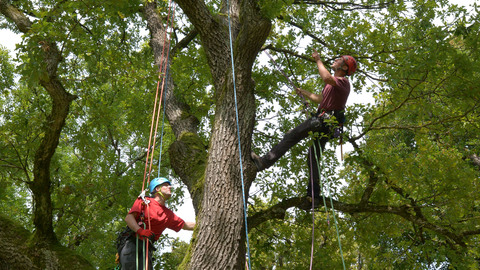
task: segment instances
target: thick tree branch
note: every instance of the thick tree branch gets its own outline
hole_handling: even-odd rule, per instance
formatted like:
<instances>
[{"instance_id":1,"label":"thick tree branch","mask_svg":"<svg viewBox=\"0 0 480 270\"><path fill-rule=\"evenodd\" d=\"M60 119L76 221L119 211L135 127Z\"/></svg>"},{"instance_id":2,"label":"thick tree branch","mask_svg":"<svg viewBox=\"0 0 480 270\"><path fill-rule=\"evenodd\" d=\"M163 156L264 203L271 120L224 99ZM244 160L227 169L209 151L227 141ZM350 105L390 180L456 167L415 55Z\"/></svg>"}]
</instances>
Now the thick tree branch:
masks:
<instances>
[{"instance_id":1,"label":"thick tree branch","mask_svg":"<svg viewBox=\"0 0 480 270\"><path fill-rule=\"evenodd\" d=\"M6 16L9 19L14 22L17 27L21 32L25 33L29 31L32 25L32 23L25 14L15 7L10 4L9 1L5 0L0 0L0 12Z\"/></svg>"},{"instance_id":2,"label":"thick tree branch","mask_svg":"<svg viewBox=\"0 0 480 270\"><path fill-rule=\"evenodd\" d=\"M258 212L251 216L249 216L247 222L248 222L249 230L252 229L269 220L276 219L284 219L286 212L286 210L292 207L297 207L303 209L307 209L312 204L309 204L306 197L294 197L292 198L288 198L269 208Z\"/></svg>"},{"instance_id":3,"label":"thick tree branch","mask_svg":"<svg viewBox=\"0 0 480 270\"><path fill-rule=\"evenodd\" d=\"M235 62L244 62L236 64L237 65L248 67L250 71L259 52L270 32L271 28L271 21L268 19L262 16L257 5L257 1L239 1L242 6L241 10L238 34L234 46L234 52ZM246 89L250 89L247 86Z\"/></svg>"},{"instance_id":4,"label":"thick tree branch","mask_svg":"<svg viewBox=\"0 0 480 270\"><path fill-rule=\"evenodd\" d=\"M65 90L57 75L58 64L62 61L62 56L57 47L56 43L47 38L37 43L41 46L33 49L40 50L43 60L42 70L37 71L40 73L39 82L48 93L52 101L52 107L50 112L43 124L43 130L44 134L39 146L35 152L33 172L34 177L34 181L29 182L29 186L33 193L34 205L34 224L36 228L35 237L38 243L44 241L48 243L54 243L58 241L53 230L53 221L51 195L51 187L50 164L53 156L59 143L59 138L69 112L69 107L71 103L76 97ZM0 11L17 25L18 30L25 33L29 31L33 23L27 17L27 16L11 5L5 0L0 0Z\"/></svg>"},{"instance_id":5,"label":"thick tree branch","mask_svg":"<svg viewBox=\"0 0 480 270\"><path fill-rule=\"evenodd\" d=\"M222 5L222 11L221 9L219 15L213 16L210 12L204 1L184 0L176 1L188 18L198 32L212 73L213 78L222 78L226 71L223 67L225 63L228 63L229 57L228 41L229 39L224 17L226 13L226 6ZM223 85L223 79L215 82L215 88L218 89ZM232 1L232 6L236 5L236 1ZM238 15L233 14L232 17L237 17ZM237 36L234 33L234 38Z\"/></svg>"},{"instance_id":6,"label":"thick tree branch","mask_svg":"<svg viewBox=\"0 0 480 270\"><path fill-rule=\"evenodd\" d=\"M332 200L335 210L345 213L351 214L360 213L368 213L391 214L399 216L407 220L420 227L426 228L446 237L448 239L460 246L465 247L466 245L464 237L472 235L480 234L479 230L461 232L457 231L453 232L447 229L429 222L423 215L418 215L413 206L408 204L398 206L365 204L350 204L341 202L329 197L325 197L326 202ZM264 222L273 219L282 219L285 215L286 210L292 207L296 207L300 209L307 210L311 208L311 204L307 202L307 197L294 197L285 200L265 210L256 213L248 218L249 229L252 229Z\"/></svg>"},{"instance_id":7,"label":"thick tree branch","mask_svg":"<svg viewBox=\"0 0 480 270\"><path fill-rule=\"evenodd\" d=\"M184 48L186 48L190 43L192 41L197 37L198 33L198 32L195 28L191 31L181 40L171 49L171 57L174 57L178 52Z\"/></svg>"},{"instance_id":8,"label":"thick tree branch","mask_svg":"<svg viewBox=\"0 0 480 270\"><path fill-rule=\"evenodd\" d=\"M479 235L480 233L480 229L476 229L478 230L474 230L466 231L460 234L463 236Z\"/></svg>"},{"instance_id":9,"label":"thick tree branch","mask_svg":"<svg viewBox=\"0 0 480 270\"><path fill-rule=\"evenodd\" d=\"M476 166L480 168L480 157L478 155L474 154L470 155L469 157Z\"/></svg>"},{"instance_id":10,"label":"thick tree branch","mask_svg":"<svg viewBox=\"0 0 480 270\"><path fill-rule=\"evenodd\" d=\"M190 21L199 32L201 36L208 37L212 38L212 33L207 32L207 29L215 28L219 27L218 23L215 19L211 14L209 10L204 1L186 0L180 0L176 1L188 17Z\"/></svg>"},{"instance_id":11,"label":"thick tree branch","mask_svg":"<svg viewBox=\"0 0 480 270\"><path fill-rule=\"evenodd\" d=\"M368 5L360 3L345 2L331 1L309 0L295 0L293 4L303 4L320 5L324 6L333 10L342 10L346 11L363 10L367 10L382 9L386 8L390 5L395 3L395 1L393 0L383 3L376 4L372 5Z\"/></svg>"}]
</instances>

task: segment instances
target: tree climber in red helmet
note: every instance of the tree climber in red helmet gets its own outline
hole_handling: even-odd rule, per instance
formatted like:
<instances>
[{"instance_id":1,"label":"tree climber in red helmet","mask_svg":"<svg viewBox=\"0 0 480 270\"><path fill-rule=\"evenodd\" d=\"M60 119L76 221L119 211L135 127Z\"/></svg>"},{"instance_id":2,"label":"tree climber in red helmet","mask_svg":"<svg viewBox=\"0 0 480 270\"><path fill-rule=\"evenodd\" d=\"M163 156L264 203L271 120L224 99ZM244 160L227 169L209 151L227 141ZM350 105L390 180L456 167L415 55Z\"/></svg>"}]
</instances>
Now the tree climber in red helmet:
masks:
<instances>
[{"instance_id":1,"label":"tree climber in red helmet","mask_svg":"<svg viewBox=\"0 0 480 270\"><path fill-rule=\"evenodd\" d=\"M314 139L314 144L309 149L307 161L309 168L311 181L307 189L307 196L312 198L312 185L314 198L320 198L319 172L317 168L317 160L320 160L321 151L323 152L326 144L332 136L335 126L332 126L332 121L325 121L333 116L340 125L345 121L344 112L345 106L350 90L350 82L345 76L353 74L356 70L357 65L355 60L352 56L344 55L336 59L331 67L335 75L332 75L324 66L317 51L315 49L312 55L316 62L320 76L325 83L325 86L321 94L316 94L300 88L295 89L297 93L309 99L313 102L319 104L317 111L314 115L293 129L287 132L282 140L267 153L261 157L252 152L251 157L257 167L257 171L261 171L271 166L293 146L303 139L309 136L309 132L318 132L320 137Z\"/></svg>"}]
</instances>

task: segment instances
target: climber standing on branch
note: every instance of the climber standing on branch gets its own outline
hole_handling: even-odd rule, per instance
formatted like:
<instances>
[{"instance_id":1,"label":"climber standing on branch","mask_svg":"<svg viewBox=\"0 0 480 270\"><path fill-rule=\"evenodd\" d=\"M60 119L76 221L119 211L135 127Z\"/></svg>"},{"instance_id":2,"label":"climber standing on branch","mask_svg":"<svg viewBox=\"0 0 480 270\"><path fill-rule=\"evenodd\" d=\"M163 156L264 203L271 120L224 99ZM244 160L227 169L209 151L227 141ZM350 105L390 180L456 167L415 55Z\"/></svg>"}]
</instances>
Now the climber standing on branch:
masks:
<instances>
[{"instance_id":1,"label":"climber standing on branch","mask_svg":"<svg viewBox=\"0 0 480 270\"><path fill-rule=\"evenodd\" d=\"M293 129L287 132L282 140L263 156L261 157L252 152L251 156L259 172L271 166L289 150L293 146L303 139L309 136L309 132L317 133L321 136L314 138L314 144L309 149L307 161L310 171L310 182L307 188L307 196L312 198L312 185L314 198L320 198L319 172L317 169L317 160L319 160L327 142L334 134L335 129L345 121L344 113L345 107L350 91L350 83L346 75L352 75L356 70L357 64L355 59L352 56L346 55L341 56L336 59L331 67L334 73L333 75L326 69L318 53L315 49L312 55L317 65L319 73L325 84L323 90L320 94L312 93L306 90L299 88L295 89L297 93L307 98L313 102L319 104L317 112L311 117Z\"/></svg>"},{"instance_id":2,"label":"climber standing on branch","mask_svg":"<svg viewBox=\"0 0 480 270\"><path fill-rule=\"evenodd\" d=\"M149 190L152 196L143 198L140 196L135 201L131 209L125 218L127 225L131 230L130 234L127 238L123 247L119 253L120 257L121 270L130 270L143 269L144 260L143 257L143 242L148 240L151 242L148 254L148 268L153 270L151 256L154 249L153 244L161 235L164 230L168 228L177 232L182 229L187 230L194 230L195 222L186 222L177 216L169 209L165 206L165 202L171 197L171 183L167 178L161 177L153 179L150 183ZM138 250L136 246L138 236Z\"/></svg>"}]
</instances>

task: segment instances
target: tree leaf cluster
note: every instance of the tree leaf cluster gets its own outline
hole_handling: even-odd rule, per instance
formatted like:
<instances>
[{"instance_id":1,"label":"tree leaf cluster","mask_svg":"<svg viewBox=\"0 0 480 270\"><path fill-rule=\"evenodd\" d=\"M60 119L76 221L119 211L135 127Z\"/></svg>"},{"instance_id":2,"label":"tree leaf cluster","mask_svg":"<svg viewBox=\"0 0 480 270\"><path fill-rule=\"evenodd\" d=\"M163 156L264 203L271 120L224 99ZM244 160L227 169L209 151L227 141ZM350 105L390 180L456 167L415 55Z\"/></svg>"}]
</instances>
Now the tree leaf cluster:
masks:
<instances>
[{"instance_id":1,"label":"tree leaf cluster","mask_svg":"<svg viewBox=\"0 0 480 270\"><path fill-rule=\"evenodd\" d=\"M248 197L248 217L265 217L270 209L278 210L249 230L252 267L260 269L305 269L309 266L313 224L315 224L313 269L341 269L344 261L348 269L425 269L437 267L476 268L480 254L478 244L480 208L479 187L479 65L478 7L469 10L441 1L353 1L341 2L264 0L253 5L273 26L264 45L259 50L247 84L239 86L244 91L252 78L255 100L249 107L256 117L254 133L247 136L254 152L263 154L317 108L311 103L307 113L302 112L302 101L292 90L297 86L319 94L323 86L311 54L316 48L328 67L338 55L350 54L358 60L358 71L350 79L355 93L373 95L375 102L367 106L354 101L348 106L343 143L354 149L346 153L343 163L336 154L339 140L332 140L323 156L322 190L327 206L321 205L314 215L302 208L308 177L306 150L312 142L309 138L294 147L272 168L256 175ZM33 22L18 46L16 64L0 47L0 128L0 210L30 232L34 231L32 195L28 184L35 180L33 173L35 155L46 132L54 102L39 81L45 80L47 44L56 45L62 58L53 70L67 92L75 96L50 165L51 193L55 234L62 245L75 251L99 269L108 269L114 266L116 232L125 226L123 218L142 187L155 91L160 73L144 11L149 1L0 1L1 5L12 4ZM187 187L191 193L213 185L206 177L205 164L233 160L228 147L218 147L212 139L223 121L227 122L234 109L228 94L230 82L218 78L209 65L224 58L212 59L206 30L194 28L190 12L178 9L172 32L168 91L172 91L172 100L182 104L181 121L193 116L198 120L197 133L175 134L176 121L167 122L157 138L152 175L166 175L179 184L170 206L175 209L183 197L182 187ZM197 231L191 245L162 236L159 246L172 245L172 252L162 253L156 267L169 270L186 263L201 231ZM193 172L195 179L173 172L176 165L168 149L173 144L187 156L195 156L188 148L187 136L197 147L199 164L191 164L185 174ZM225 2L210 1L203 4L212 15L211 25L223 24ZM156 10L164 21L168 15L168 2L159 1ZM240 188L231 174L215 184ZM16 24L2 15L1 26L21 32ZM217 196L222 201L227 195L210 193L199 196ZM219 208L211 212L220 215L230 209ZM243 225L224 223L225 238L227 228ZM271 61L263 51L270 53L276 62ZM291 85L281 72L285 73L295 85ZM225 165L220 174L233 168ZM335 205L335 222L330 203ZM226 106L229 113L220 114ZM161 152L162 164L157 164ZM206 205L195 205L200 210Z\"/></svg>"}]
</instances>

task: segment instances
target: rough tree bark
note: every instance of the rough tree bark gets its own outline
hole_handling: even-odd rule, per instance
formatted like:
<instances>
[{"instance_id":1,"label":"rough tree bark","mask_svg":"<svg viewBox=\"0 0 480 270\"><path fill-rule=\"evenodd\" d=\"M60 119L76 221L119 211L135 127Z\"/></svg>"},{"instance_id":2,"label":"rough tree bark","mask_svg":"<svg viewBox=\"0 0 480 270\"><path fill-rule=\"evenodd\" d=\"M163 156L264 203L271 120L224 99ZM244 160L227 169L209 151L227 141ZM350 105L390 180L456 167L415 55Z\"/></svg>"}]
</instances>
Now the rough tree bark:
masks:
<instances>
[{"instance_id":1,"label":"rough tree bark","mask_svg":"<svg viewBox=\"0 0 480 270\"><path fill-rule=\"evenodd\" d=\"M245 265L245 241L243 204L235 109L235 101L230 54L228 25L226 3L222 3L223 9L216 15L212 15L202 1L182 0L177 2L193 24L201 40L213 79L216 111L208 150L202 143L197 132L199 121L189 113L188 106L176 100L173 94L173 85L170 80L166 97L167 101L166 114L177 138L168 151L175 171L187 186L192 196L194 207L197 213L197 225L191 253L184 261L185 269L243 269ZM255 1L231 1L230 9L233 37L236 88L239 119L241 147L246 194L255 175L255 171L249 157L251 141L255 118L254 84L251 75L253 63L271 28L271 22L261 16L260 11ZM164 30L155 12L155 3L147 3L144 12L152 37L150 41L159 64Z\"/></svg>"},{"instance_id":2,"label":"rough tree bark","mask_svg":"<svg viewBox=\"0 0 480 270\"><path fill-rule=\"evenodd\" d=\"M95 268L87 261L68 248L57 245L46 247L30 247L25 244L32 239L32 234L28 231L20 224L0 215L0 269L5 270L35 270L40 269L44 270L57 269L80 269L84 270L89 269Z\"/></svg>"}]
</instances>

